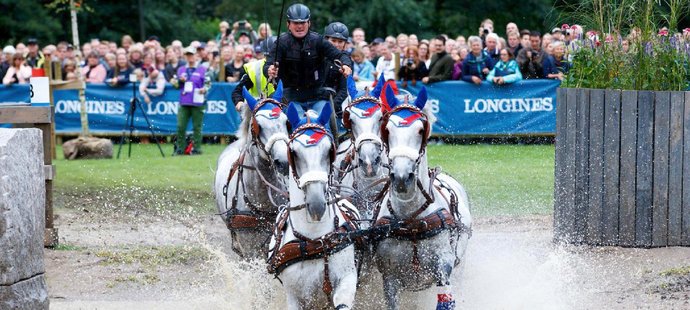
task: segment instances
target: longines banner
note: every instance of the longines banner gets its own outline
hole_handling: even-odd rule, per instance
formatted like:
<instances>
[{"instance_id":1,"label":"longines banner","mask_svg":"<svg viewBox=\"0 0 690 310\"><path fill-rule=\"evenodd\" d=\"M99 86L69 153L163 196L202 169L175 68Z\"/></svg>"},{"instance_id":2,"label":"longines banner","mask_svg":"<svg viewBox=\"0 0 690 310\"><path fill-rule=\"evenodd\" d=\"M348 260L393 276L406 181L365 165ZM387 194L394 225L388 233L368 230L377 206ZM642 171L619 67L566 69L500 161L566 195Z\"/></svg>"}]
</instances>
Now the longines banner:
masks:
<instances>
[{"instance_id":1,"label":"longines banner","mask_svg":"<svg viewBox=\"0 0 690 310\"><path fill-rule=\"evenodd\" d=\"M513 85L495 86L485 83L478 86L463 82L451 81L427 85L429 97L428 103L438 119L433 129L434 134L443 135L502 135L525 134L554 134L556 115L556 92L559 82L550 80L532 80L519 82ZM86 99L90 131L95 134L104 133L120 133L125 127L125 121L131 107L130 102L133 95L131 87L115 88L102 84L88 84L86 91ZM204 134L210 135L221 134L234 134L239 124L239 117L231 101L231 93L236 83L214 83L207 98L203 130ZM143 109L158 134L174 134L176 130L179 91L168 84L163 95L158 97L152 97L152 102L146 105L140 97ZM56 129L58 133L80 133L80 104L77 90L61 90L54 92L54 98L56 117ZM30 90L28 85L0 86L0 102L17 103L30 101ZM136 131L144 133L148 131L142 112L137 108L134 113L134 125ZM418 83L415 87L401 88L401 95L410 94L414 97L418 92L422 83Z\"/></svg>"}]
</instances>

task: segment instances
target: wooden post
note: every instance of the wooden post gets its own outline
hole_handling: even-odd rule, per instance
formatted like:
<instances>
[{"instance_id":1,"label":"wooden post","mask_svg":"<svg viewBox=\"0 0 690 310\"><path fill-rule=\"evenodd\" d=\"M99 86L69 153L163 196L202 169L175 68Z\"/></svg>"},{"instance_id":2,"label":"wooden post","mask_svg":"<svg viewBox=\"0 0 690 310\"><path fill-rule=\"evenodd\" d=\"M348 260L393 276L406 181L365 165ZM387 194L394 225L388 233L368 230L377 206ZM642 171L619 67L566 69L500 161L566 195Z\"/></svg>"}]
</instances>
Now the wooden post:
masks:
<instances>
[{"instance_id":1,"label":"wooden post","mask_svg":"<svg viewBox=\"0 0 690 310\"><path fill-rule=\"evenodd\" d=\"M588 179L588 200L586 203L586 240L588 244L602 244L603 208L603 167L604 143L603 139L604 135L604 122L605 94L604 90L590 90L590 104L589 123L583 131L589 131L589 145L583 145L589 153L588 156L589 160L588 171L583 177Z\"/></svg>"},{"instance_id":2,"label":"wooden post","mask_svg":"<svg viewBox=\"0 0 690 310\"><path fill-rule=\"evenodd\" d=\"M606 245L614 245L618 244L619 227L619 204L620 150L620 139L621 135L620 124L620 115L621 91L615 90L607 90L605 99L604 134L603 195L604 199L603 206L603 221L604 225L602 233L602 243Z\"/></svg>"}]
</instances>

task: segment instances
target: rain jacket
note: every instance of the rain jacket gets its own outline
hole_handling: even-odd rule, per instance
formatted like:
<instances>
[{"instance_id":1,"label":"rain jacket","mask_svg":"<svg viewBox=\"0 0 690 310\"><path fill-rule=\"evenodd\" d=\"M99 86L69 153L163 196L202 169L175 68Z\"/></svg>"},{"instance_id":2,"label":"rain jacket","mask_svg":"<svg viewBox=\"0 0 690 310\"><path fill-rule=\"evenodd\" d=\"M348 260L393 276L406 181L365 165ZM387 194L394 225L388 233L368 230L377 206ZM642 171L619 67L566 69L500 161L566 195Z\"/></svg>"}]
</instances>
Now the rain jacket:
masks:
<instances>
[{"instance_id":1,"label":"rain jacket","mask_svg":"<svg viewBox=\"0 0 690 310\"><path fill-rule=\"evenodd\" d=\"M502 61L499 61L490 72L487 76L486 80L491 83L493 83L493 77L503 77L506 84L516 82L522 80L522 75L518 65L515 60L510 60L507 64Z\"/></svg>"}]
</instances>

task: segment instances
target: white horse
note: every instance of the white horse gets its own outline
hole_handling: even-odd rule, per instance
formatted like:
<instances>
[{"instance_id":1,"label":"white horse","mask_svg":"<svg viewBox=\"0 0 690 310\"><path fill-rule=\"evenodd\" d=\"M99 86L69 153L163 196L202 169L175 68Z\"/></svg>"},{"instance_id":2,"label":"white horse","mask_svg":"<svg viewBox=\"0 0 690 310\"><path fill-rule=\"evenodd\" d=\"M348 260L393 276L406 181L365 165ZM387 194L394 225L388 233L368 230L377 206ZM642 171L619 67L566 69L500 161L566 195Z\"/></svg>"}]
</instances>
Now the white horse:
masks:
<instances>
[{"instance_id":1,"label":"white horse","mask_svg":"<svg viewBox=\"0 0 690 310\"><path fill-rule=\"evenodd\" d=\"M343 124L350 134L350 139L340 144L338 148L338 155L335 162L336 174L335 178L341 186L340 194L344 196L351 196L350 200L358 209L364 220L362 227L367 229L370 225L367 220L373 221L373 211L376 198L383 189L387 170L385 166L388 162L383 153L383 143L380 137L380 126L384 111L383 106L379 98L385 81L382 74L378 84L370 93L367 89L363 95L359 96L353 78L349 77L347 81L350 98L343 110Z\"/></svg>"},{"instance_id":2,"label":"white horse","mask_svg":"<svg viewBox=\"0 0 690 310\"><path fill-rule=\"evenodd\" d=\"M326 104L317 119L302 120L293 104L289 104L288 117L293 129L288 147L290 172L289 188L290 198L289 206L282 211L277 220L269 254L269 271L279 277L286 291L288 309L319 309L328 304L337 309L351 309L354 302L357 283L354 246L349 234L357 230L356 226L352 221L358 218L357 210L337 205L333 202L328 183L335 154L334 139L324 126L329 121L332 110L330 105Z\"/></svg>"},{"instance_id":3,"label":"white horse","mask_svg":"<svg viewBox=\"0 0 690 310\"><path fill-rule=\"evenodd\" d=\"M467 194L462 186L450 176L437 174L436 170L428 170L426 151L426 145L431 129L427 116L422 110L427 100L426 89L422 88L413 104L404 103L400 104L393 94L391 89L386 88L386 97L391 109L383 118L381 137L386 146L391 164L390 178L391 184L389 193L382 203L372 230L386 233L376 246L375 261L378 269L382 274L386 299L389 309L399 309L399 291L419 291L424 290L432 296L433 287L437 287L438 309L454 309L454 302L451 292L451 275L459 264L464 264L464 257L471 230L472 221ZM431 305L418 306L416 308L429 309Z\"/></svg>"},{"instance_id":4,"label":"white horse","mask_svg":"<svg viewBox=\"0 0 690 310\"><path fill-rule=\"evenodd\" d=\"M215 176L214 190L217 208L231 233L233 250L242 257L248 259L263 257L267 252L267 243L271 235L273 225L279 209L274 205L287 205L286 181L288 169L287 146L288 141L287 116L281 111L282 83L279 83L272 97L257 101L244 89L244 95L247 105L243 110L244 118L238 132L239 139L231 144L223 151L218 160L218 166Z\"/></svg>"}]
</instances>

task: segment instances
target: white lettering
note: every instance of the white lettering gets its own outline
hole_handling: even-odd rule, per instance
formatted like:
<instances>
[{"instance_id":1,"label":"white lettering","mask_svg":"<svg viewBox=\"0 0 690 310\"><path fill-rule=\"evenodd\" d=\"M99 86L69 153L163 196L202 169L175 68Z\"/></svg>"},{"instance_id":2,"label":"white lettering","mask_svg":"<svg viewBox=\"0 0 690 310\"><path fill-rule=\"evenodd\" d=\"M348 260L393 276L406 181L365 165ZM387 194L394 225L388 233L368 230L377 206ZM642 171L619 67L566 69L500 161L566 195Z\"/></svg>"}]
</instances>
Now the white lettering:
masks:
<instances>
[{"instance_id":1,"label":"white lettering","mask_svg":"<svg viewBox=\"0 0 690 310\"><path fill-rule=\"evenodd\" d=\"M470 99L466 99L464 100L465 104L465 108L464 112L467 113L475 113L475 111L474 106L471 106L471 102L472 103Z\"/></svg>"},{"instance_id":2,"label":"white lettering","mask_svg":"<svg viewBox=\"0 0 690 310\"><path fill-rule=\"evenodd\" d=\"M550 97L538 97L536 98L515 98L485 99L481 98L473 101L472 99L464 99L464 113L511 113L530 112L553 111L553 99Z\"/></svg>"}]
</instances>

